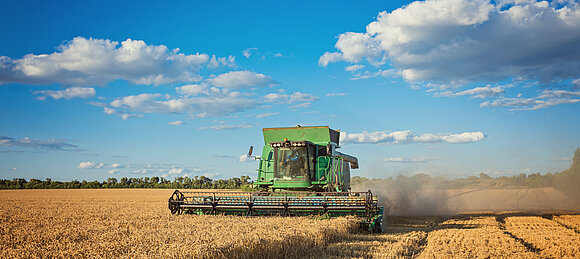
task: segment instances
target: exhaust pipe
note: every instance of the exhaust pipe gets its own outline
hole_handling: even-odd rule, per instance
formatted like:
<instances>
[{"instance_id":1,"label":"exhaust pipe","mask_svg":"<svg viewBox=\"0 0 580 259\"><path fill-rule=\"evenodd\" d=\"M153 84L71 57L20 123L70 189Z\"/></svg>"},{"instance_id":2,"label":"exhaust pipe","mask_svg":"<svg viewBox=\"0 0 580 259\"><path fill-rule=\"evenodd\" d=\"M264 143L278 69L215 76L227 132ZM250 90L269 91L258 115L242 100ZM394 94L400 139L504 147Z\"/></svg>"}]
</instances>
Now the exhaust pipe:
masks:
<instances>
[{"instance_id":1,"label":"exhaust pipe","mask_svg":"<svg viewBox=\"0 0 580 259\"><path fill-rule=\"evenodd\" d=\"M337 156L342 158L345 161L349 162L351 167L351 169L358 169L359 167L358 163L358 159L355 157L345 154L335 151Z\"/></svg>"}]
</instances>

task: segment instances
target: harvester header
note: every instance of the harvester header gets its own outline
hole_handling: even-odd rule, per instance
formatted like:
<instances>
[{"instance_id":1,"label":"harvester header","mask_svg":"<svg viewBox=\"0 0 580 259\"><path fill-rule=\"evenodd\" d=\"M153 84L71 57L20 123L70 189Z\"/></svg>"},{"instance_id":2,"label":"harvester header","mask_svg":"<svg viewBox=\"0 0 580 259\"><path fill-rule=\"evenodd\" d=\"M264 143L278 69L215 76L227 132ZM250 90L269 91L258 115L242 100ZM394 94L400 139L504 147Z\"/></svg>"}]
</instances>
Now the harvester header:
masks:
<instances>
[{"instance_id":1,"label":"harvester header","mask_svg":"<svg viewBox=\"0 0 580 259\"><path fill-rule=\"evenodd\" d=\"M176 190L169 200L169 208L172 214L186 212L201 214L207 214L268 215L274 214L285 215L309 215L324 214L330 216L340 216L351 215L363 218L361 223L373 231L377 232L381 231L383 208L378 206L377 197L370 192L350 192L350 169L357 169L359 165L356 157L338 152L340 132L326 126L298 127L263 128L264 144L261 156L253 156L260 161L254 187L258 188L259 192L181 192ZM247 155L252 156L253 146Z\"/></svg>"}]
</instances>

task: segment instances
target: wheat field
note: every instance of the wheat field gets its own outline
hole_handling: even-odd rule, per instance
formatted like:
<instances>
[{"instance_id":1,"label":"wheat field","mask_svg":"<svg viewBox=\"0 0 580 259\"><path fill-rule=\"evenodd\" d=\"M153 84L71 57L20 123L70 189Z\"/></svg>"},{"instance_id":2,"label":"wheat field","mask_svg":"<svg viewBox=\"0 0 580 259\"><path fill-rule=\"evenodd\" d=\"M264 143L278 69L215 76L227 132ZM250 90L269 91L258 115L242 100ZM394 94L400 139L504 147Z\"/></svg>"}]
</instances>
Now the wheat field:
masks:
<instances>
[{"instance_id":1,"label":"wheat field","mask_svg":"<svg viewBox=\"0 0 580 259\"><path fill-rule=\"evenodd\" d=\"M353 232L356 225L354 221L344 218L325 220L285 217L248 217L197 215L171 215L167 207L167 201L173 190L107 190L33 190L1 191L0 224L0 258L45 258L50 257L71 258L98 257L115 258L119 257L184 258L267 258L273 255L280 257L299 257L318 249L325 247L328 243L337 241Z\"/></svg>"},{"instance_id":2,"label":"wheat field","mask_svg":"<svg viewBox=\"0 0 580 259\"><path fill-rule=\"evenodd\" d=\"M386 233L372 234L357 229L356 218L338 218L327 220L304 217L247 217L200 215L170 215L166 201L174 190L160 189L99 189L95 190L16 190L0 191L0 258L244 258L508 258L580 258L580 235L577 231L580 215L557 215L544 218L536 216L514 216L509 214L459 215L449 217L386 217Z\"/></svg>"}]
</instances>

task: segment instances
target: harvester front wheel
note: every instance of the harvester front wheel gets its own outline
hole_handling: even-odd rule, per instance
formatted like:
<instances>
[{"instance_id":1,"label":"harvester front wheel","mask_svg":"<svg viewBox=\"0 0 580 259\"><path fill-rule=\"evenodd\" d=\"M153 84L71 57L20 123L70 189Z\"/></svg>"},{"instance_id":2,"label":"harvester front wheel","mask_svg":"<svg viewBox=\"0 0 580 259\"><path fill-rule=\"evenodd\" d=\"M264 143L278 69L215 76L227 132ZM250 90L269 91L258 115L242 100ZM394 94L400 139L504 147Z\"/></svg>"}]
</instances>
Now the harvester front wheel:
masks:
<instances>
[{"instance_id":1,"label":"harvester front wheel","mask_svg":"<svg viewBox=\"0 0 580 259\"><path fill-rule=\"evenodd\" d=\"M171 214L175 214L180 210L179 205L173 202L172 203L170 198L169 208L171 213Z\"/></svg>"},{"instance_id":2,"label":"harvester front wheel","mask_svg":"<svg viewBox=\"0 0 580 259\"><path fill-rule=\"evenodd\" d=\"M177 214L175 213L182 214L180 213L184 210L180 208L180 202L184 200L184 195L180 192L177 190L175 190L175 191L169 199L169 203L168 206L170 210L171 214Z\"/></svg>"}]
</instances>

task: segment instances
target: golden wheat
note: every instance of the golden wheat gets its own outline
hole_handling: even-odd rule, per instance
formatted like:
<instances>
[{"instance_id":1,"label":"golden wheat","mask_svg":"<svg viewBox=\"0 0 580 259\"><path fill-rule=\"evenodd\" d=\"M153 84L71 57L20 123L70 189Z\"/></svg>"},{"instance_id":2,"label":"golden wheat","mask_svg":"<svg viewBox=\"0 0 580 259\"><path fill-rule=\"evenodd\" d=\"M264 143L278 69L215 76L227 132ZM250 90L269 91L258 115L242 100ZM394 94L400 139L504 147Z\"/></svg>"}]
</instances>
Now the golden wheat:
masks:
<instances>
[{"instance_id":1,"label":"golden wheat","mask_svg":"<svg viewBox=\"0 0 580 259\"><path fill-rule=\"evenodd\" d=\"M507 257L516 258L539 258L539 256L528 251L523 245L512 238L501 230L499 224L494 217L476 217L468 219L451 219L444 222L438 226L436 230L429 233L427 240L427 245L418 258L448 258L452 257L463 258L503 258Z\"/></svg>"},{"instance_id":2,"label":"golden wheat","mask_svg":"<svg viewBox=\"0 0 580 259\"><path fill-rule=\"evenodd\" d=\"M559 223L564 225L569 228L573 229L577 232L580 233L580 215L563 215L559 216L555 216L553 219Z\"/></svg>"},{"instance_id":3,"label":"golden wheat","mask_svg":"<svg viewBox=\"0 0 580 259\"><path fill-rule=\"evenodd\" d=\"M531 258L542 257L580 257L580 234L553 221L537 217L510 217L505 220L505 230L501 229L502 225L491 216L448 220L440 224L440 219L436 217L386 217L387 232L382 234L370 234L356 230L356 219L338 218L330 220L315 220L310 218L278 217L246 217L199 215L171 215L167 207L167 199L173 190L144 189L102 190L22 190L0 191L0 258L83 258L87 257L110 258L279 258L287 257L336 258L381 258L418 257L422 258L521 257ZM555 220L567 226L577 226L580 216L556 216ZM541 250L530 252L534 247ZM531 246L529 251L524 245Z\"/></svg>"},{"instance_id":4,"label":"golden wheat","mask_svg":"<svg viewBox=\"0 0 580 259\"><path fill-rule=\"evenodd\" d=\"M412 257L420 251L427 236L427 231L433 227L439 219L436 217L388 217L386 222L387 224L387 229L386 233L378 234L373 234L363 233L353 234L345 240L330 244L320 252L315 251L320 254L311 254L308 256L319 258L405 258Z\"/></svg>"},{"instance_id":5,"label":"golden wheat","mask_svg":"<svg viewBox=\"0 0 580 259\"><path fill-rule=\"evenodd\" d=\"M525 242L532 244L536 248L541 249L540 254L542 257L561 258L576 258L580 257L580 235L571 230L564 227L554 221L539 217L510 217L505 220L507 232L508 231Z\"/></svg>"},{"instance_id":6,"label":"golden wheat","mask_svg":"<svg viewBox=\"0 0 580 259\"><path fill-rule=\"evenodd\" d=\"M0 248L0 258L93 257L115 258L119 257L180 258L247 258L298 257L324 247L331 242L340 240L348 236L356 224L353 220L342 218L327 220L315 220L307 218L213 216L209 215L170 215L167 205L167 200L172 190L34 190L0 191Z\"/></svg>"}]
</instances>

